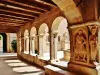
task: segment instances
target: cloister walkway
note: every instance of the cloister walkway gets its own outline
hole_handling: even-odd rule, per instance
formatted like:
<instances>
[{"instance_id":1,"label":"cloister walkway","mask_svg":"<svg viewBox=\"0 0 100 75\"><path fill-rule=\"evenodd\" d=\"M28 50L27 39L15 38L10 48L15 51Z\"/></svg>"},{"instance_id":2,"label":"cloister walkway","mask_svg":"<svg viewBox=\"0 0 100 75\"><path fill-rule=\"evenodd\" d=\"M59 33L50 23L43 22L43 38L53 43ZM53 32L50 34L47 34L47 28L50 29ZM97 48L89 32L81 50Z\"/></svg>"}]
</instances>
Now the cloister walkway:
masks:
<instances>
[{"instance_id":1,"label":"cloister walkway","mask_svg":"<svg viewBox=\"0 0 100 75\"><path fill-rule=\"evenodd\" d=\"M4 54L0 53L0 75L44 75L44 71L42 69L35 67L37 66L32 66L26 63L21 61L18 59L16 54L14 53L6 53Z\"/></svg>"}]
</instances>

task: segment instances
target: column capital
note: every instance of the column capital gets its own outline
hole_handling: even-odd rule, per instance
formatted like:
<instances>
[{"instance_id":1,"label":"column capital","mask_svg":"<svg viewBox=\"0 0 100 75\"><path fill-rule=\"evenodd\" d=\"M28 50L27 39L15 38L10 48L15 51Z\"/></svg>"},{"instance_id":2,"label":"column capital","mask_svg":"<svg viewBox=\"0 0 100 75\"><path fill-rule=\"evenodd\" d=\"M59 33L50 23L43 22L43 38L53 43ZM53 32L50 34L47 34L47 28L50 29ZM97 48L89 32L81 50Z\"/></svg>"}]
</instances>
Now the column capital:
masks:
<instances>
[{"instance_id":1,"label":"column capital","mask_svg":"<svg viewBox=\"0 0 100 75\"><path fill-rule=\"evenodd\" d=\"M71 36L70 34L71 46L71 58L70 62L77 64L83 65L86 66L95 68L97 66L93 63L95 62L98 62L97 57L98 53L97 55L98 50L97 47L98 43L97 45L98 41L97 39L98 37L98 27L100 26L100 22L96 21L92 22L89 22L81 24L71 26L70 29L71 31L70 32Z\"/></svg>"},{"instance_id":2,"label":"column capital","mask_svg":"<svg viewBox=\"0 0 100 75\"><path fill-rule=\"evenodd\" d=\"M24 39L29 39L29 36L25 36Z\"/></svg>"},{"instance_id":3,"label":"column capital","mask_svg":"<svg viewBox=\"0 0 100 75\"><path fill-rule=\"evenodd\" d=\"M56 30L54 31L50 32L53 34L58 34L58 30Z\"/></svg>"},{"instance_id":4,"label":"column capital","mask_svg":"<svg viewBox=\"0 0 100 75\"><path fill-rule=\"evenodd\" d=\"M32 38L35 38L37 36L35 35L33 35L28 37Z\"/></svg>"},{"instance_id":5,"label":"column capital","mask_svg":"<svg viewBox=\"0 0 100 75\"><path fill-rule=\"evenodd\" d=\"M42 33L37 36L42 37L46 34Z\"/></svg>"},{"instance_id":6,"label":"column capital","mask_svg":"<svg viewBox=\"0 0 100 75\"><path fill-rule=\"evenodd\" d=\"M58 35L58 32L54 32L56 33L52 33L52 34L55 39Z\"/></svg>"}]
</instances>

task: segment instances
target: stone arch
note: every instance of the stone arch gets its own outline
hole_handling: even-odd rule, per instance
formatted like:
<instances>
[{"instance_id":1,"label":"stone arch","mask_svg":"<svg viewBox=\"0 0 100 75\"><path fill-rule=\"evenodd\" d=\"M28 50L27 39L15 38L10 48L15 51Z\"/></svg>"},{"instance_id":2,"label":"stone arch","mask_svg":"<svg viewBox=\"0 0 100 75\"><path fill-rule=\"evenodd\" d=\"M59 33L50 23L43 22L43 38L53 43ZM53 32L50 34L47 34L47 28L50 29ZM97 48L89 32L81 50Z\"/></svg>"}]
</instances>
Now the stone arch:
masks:
<instances>
[{"instance_id":1,"label":"stone arch","mask_svg":"<svg viewBox=\"0 0 100 75\"><path fill-rule=\"evenodd\" d=\"M68 21L68 23L72 24L80 22L84 21L83 20L82 16L78 8L73 0L61 0L63 1L59 0L51 0L59 7L66 17Z\"/></svg>"},{"instance_id":2,"label":"stone arch","mask_svg":"<svg viewBox=\"0 0 100 75\"><path fill-rule=\"evenodd\" d=\"M49 29L47 24L45 23L43 23L39 28L39 32L37 33L42 34L43 34L50 31L49 30Z\"/></svg>"},{"instance_id":3,"label":"stone arch","mask_svg":"<svg viewBox=\"0 0 100 75\"><path fill-rule=\"evenodd\" d=\"M39 34L39 55L45 57L48 57L49 60L50 54L50 47L49 36L49 32L48 34L49 30L48 25L45 23L41 24L41 25L38 32ZM46 55L47 55L48 56L46 56Z\"/></svg>"},{"instance_id":4,"label":"stone arch","mask_svg":"<svg viewBox=\"0 0 100 75\"><path fill-rule=\"evenodd\" d=\"M62 22L66 24L67 24L65 27L69 27L68 26L67 22L66 18L65 18L61 16L58 17L53 21L51 31L55 33L56 32L58 31L60 23L62 23ZM60 27L61 27L61 26L60 25Z\"/></svg>"},{"instance_id":5,"label":"stone arch","mask_svg":"<svg viewBox=\"0 0 100 75\"><path fill-rule=\"evenodd\" d=\"M54 57L53 55L54 59L59 59L64 57L63 51L70 49L69 35L69 33L68 28L67 30L68 24L66 18L65 18L61 16L58 17L53 21L51 30L52 34L51 36L52 42L52 49L54 52ZM58 55L62 56L60 57L56 56ZM60 53L61 53L61 54L60 55Z\"/></svg>"},{"instance_id":6,"label":"stone arch","mask_svg":"<svg viewBox=\"0 0 100 75\"><path fill-rule=\"evenodd\" d=\"M32 27L30 33L30 54L33 55L36 53L37 45L37 35L36 37L37 31L35 27Z\"/></svg>"},{"instance_id":7,"label":"stone arch","mask_svg":"<svg viewBox=\"0 0 100 75\"><path fill-rule=\"evenodd\" d=\"M36 28L34 27L32 27L30 32L30 36L33 36L37 34Z\"/></svg>"},{"instance_id":8,"label":"stone arch","mask_svg":"<svg viewBox=\"0 0 100 75\"><path fill-rule=\"evenodd\" d=\"M27 29L26 29L24 33L24 37L27 36L29 36L29 33Z\"/></svg>"}]
</instances>

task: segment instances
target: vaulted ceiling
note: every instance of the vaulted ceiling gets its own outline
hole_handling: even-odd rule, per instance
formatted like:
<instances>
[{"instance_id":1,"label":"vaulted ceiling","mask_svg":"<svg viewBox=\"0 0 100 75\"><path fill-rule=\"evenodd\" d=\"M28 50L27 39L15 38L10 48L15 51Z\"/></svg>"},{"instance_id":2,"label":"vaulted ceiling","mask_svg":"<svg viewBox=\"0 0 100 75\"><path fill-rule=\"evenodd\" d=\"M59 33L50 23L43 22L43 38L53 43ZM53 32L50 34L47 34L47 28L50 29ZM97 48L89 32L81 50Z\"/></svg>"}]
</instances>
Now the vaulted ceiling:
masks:
<instances>
[{"instance_id":1,"label":"vaulted ceiling","mask_svg":"<svg viewBox=\"0 0 100 75\"><path fill-rule=\"evenodd\" d=\"M56 6L51 0L0 0L0 32L16 32L19 28L21 26L26 24L24 23L30 22L28 21L32 21L37 18L41 16L42 15L43 15L48 12Z\"/></svg>"}]
</instances>

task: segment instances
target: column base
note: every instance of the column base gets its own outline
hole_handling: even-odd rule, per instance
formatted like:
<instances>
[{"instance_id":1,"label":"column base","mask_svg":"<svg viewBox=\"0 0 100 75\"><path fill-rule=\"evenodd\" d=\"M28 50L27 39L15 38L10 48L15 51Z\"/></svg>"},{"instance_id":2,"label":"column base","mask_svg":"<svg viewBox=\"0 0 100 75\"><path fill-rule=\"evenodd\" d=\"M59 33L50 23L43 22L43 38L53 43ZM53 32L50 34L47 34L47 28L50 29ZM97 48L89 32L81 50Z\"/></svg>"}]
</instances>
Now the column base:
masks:
<instances>
[{"instance_id":1,"label":"column base","mask_svg":"<svg viewBox=\"0 0 100 75\"><path fill-rule=\"evenodd\" d=\"M74 72L75 72L80 75L100 75L100 64L97 65L96 68L87 67L82 65L78 65L73 63L69 63L68 66L68 70Z\"/></svg>"},{"instance_id":2,"label":"column base","mask_svg":"<svg viewBox=\"0 0 100 75\"><path fill-rule=\"evenodd\" d=\"M100 63L96 65L97 75L100 75Z\"/></svg>"},{"instance_id":3,"label":"column base","mask_svg":"<svg viewBox=\"0 0 100 75\"><path fill-rule=\"evenodd\" d=\"M64 50L64 60L69 61L70 59L70 50Z\"/></svg>"},{"instance_id":4,"label":"column base","mask_svg":"<svg viewBox=\"0 0 100 75\"><path fill-rule=\"evenodd\" d=\"M59 62L61 60L57 59L53 59L49 61L52 63L53 62Z\"/></svg>"}]
</instances>

